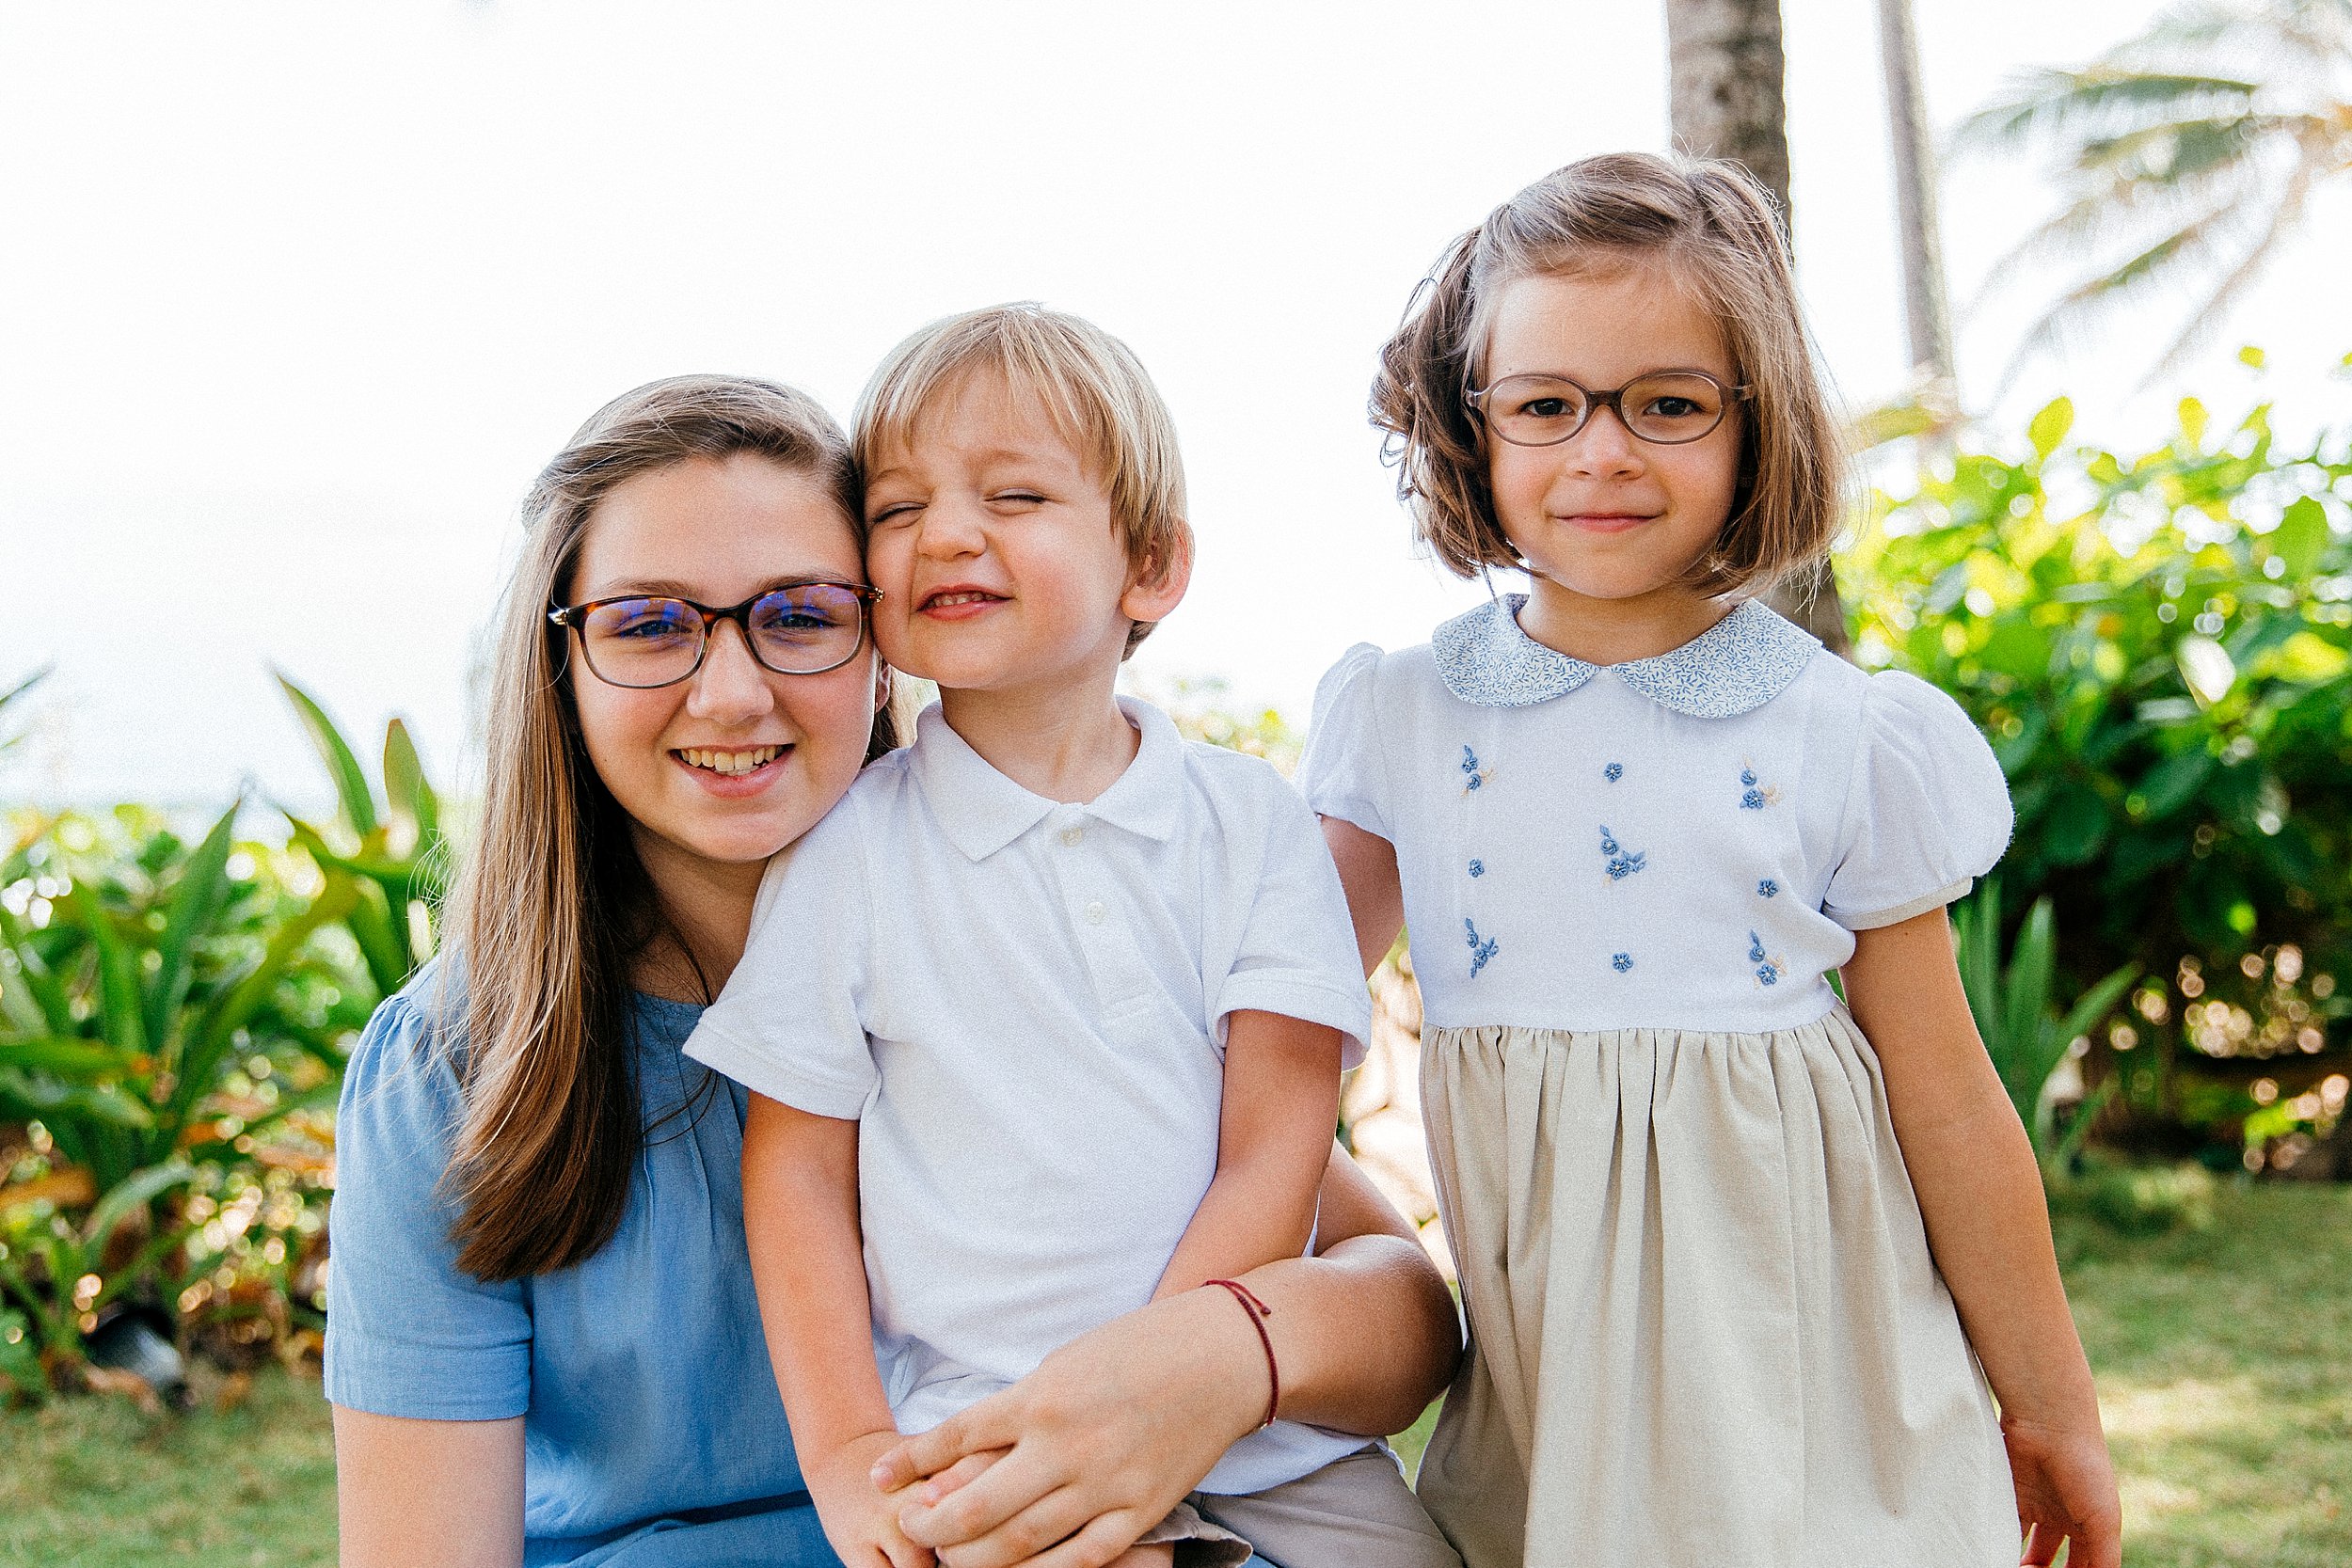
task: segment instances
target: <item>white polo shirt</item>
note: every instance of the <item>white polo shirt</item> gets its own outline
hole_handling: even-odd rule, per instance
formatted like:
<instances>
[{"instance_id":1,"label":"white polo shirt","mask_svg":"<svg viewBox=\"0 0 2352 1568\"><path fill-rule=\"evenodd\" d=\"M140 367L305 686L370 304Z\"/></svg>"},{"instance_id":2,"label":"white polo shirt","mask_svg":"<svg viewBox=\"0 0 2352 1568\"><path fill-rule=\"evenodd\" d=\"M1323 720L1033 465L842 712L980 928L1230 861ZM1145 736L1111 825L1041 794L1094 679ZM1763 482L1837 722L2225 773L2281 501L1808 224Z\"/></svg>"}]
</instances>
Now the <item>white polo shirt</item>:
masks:
<instances>
[{"instance_id":1,"label":"white polo shirt","mask_svg":"<svg viewBox=\"0 0 2352 1568\"><path fill-rule=\"evenodd\" d=\"M1126 772L1092 802L1061 804L1030 793L986 763L932 707L921 714L914 744L870 765L834 812L769 866L744 958L688 1041L687 1053L771 1098L820 1116L859 1119L860 1197L877 1354L898 1426L917 1433L1029 1372L1054 1348L1147 1302L1216 1168L1225 1017L1253 1008L1340 1029L1345 1066L1360 1059L1371 1016L1343 890L1311 813L1263 760L1184 740L1157 708L1120 698L1141 745ZM1248 1494L1308 1473L1363 1442L1286 1422L1236 1444L1202 1485L1213 1493Z\"/></svg>"}]
</instances>

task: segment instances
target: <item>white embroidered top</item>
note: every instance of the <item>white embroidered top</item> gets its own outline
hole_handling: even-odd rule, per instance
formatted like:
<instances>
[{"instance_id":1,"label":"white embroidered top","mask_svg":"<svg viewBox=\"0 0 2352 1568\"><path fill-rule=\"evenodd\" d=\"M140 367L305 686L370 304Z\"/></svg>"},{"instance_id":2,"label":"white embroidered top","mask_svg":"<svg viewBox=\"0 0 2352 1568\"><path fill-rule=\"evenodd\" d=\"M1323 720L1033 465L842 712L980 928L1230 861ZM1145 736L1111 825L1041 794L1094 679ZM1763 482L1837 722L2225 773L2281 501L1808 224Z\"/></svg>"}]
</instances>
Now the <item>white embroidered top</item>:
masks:
<instances>
[{"instance_id":1,"label":"white embroidered top","mask_svg":"<svg viewBox=\"0 0 2352 1568\"><path fill-rule=\"evenodd\" d=\"M1299 782L1314 810L1391 841L1397 852L1415 970L1431 1026L1518 1025L1569 1031L1640 1027L1756 1033L1799 1026L1823 1015L1836 1000L1823 975L1852 956L1854 931L1896 923L1960 897L2003 853L2013 823L2004 776L1987 743L1949 696L1906 673L1864 674L1759 602L1747 601L1693 641L1658 657L1603 668L1566 657L1528 638L1515 619L1524 595L1508 595L1441 625L1429 644L1392 653L1355 646L1322 680Z\"/></svg>"}]
</instances>

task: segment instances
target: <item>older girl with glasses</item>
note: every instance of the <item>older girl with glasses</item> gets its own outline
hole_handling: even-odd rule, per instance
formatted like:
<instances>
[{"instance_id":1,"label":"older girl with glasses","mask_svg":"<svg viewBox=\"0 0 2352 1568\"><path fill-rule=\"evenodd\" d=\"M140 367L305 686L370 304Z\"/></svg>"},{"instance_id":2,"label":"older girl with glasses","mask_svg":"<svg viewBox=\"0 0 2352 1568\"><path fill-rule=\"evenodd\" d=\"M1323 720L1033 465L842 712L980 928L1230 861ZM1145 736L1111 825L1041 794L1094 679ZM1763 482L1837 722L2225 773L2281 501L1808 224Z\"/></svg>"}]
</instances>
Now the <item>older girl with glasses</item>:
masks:
<instances>
[{"instance_id":1,"label":"older girl with glasses","mask_svg":"<svg viewBox=\"0 0 2352 1568\"><path fill-rule=\"evenodd\" d=\"M764 862L809 829L899 733L866 625L860 517L843 435L808 398L762 382L690 376L638 388L599 411L542 473L526 506L527 544L500 624L483 815L452 903L447 954L377 1011L351 1062L340 1112L326 1378L336 1419L343 1562L357 1566L833 1564L802 1483L761 1334L743 1240L739 1164L745 1091L685 1060L678 1049L741 955ZM995 1402L996 1448L964 1459L935 1439L885 1461L954 1562L1009 1565L1113 1509L1163 1514L1261 1415L1263 1352L1252 1324L1196 1295L1169 1298L1074 1342ZM1455 1354L1454 1308L1408 1229L1336 1151L1322 1196L1321 1256L1257 1271L1249 1286L1272 1307L1288 1415L1367 1434L1401 1429L1442 1383Z\"/></svg>"}]
</instances>

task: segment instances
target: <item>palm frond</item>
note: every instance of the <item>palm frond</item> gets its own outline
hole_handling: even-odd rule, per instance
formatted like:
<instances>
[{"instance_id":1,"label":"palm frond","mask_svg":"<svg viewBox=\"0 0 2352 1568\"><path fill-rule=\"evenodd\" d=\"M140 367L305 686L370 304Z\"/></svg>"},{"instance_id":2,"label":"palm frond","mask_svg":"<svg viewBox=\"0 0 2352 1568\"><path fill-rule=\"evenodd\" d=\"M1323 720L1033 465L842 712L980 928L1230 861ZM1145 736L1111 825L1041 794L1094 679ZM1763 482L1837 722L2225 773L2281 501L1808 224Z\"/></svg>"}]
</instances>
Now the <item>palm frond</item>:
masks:
<instances>
[{"instance_id":1,"label":"palm frond","mask_svg":"<svg viewBox=\"0 0 2352 1568\"><path fill-rule=\"evenodd\" d=\"M2202 74L2154 72L2095 66L2082 71L2044 70L2013 76L2010 90L1963 120L1952 135L1954 151L2014 150L2077 132L2111 135L2139 126L2188 119L2209 119L2249 111L2260 86L2253 82Z\"/></svg>"},{"instance_id":2,"label":"palm frond","mask_svg":"<svg viewBox=\"0 0 2352 1568\"><path fill-rule=\"evenodd\" d=\"M2322 172L2308 159L2297 163L2272 207L2269 221L2241 257L2196 309L2142 383L2143 388L2179 367L2193 348L2214 332L2227 312L2274 256L2303 215L2316 177Z\"/></svg>"},{"instance_id":3,"label":"palm frond","mask_svg":"<svg viewBox=\"0 0 2352 1568\"><path fill-rule=\"evenodd\" d=\"M2244 223L2242 204L2233 201L2210 209L2134 254L2073 288L2034 322L2006 365L1999 380L2005 388L2024 365L2040 354L2064 351L2105 319L2154 288L2168 283L2209 254L2230 228Z\"/></svg>"}]
</instances>

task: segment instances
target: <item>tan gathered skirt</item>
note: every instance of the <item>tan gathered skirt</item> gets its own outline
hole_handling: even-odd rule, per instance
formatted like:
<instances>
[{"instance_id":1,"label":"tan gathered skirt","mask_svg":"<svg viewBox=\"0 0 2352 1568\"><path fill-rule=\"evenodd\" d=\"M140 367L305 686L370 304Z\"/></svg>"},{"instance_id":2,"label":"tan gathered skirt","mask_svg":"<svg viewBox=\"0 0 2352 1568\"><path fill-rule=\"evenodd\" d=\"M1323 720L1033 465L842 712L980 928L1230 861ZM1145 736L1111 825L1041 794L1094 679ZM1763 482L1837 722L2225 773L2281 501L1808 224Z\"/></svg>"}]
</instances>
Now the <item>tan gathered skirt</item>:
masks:
<instances>
[{"instance_id":1,"label":"tan gathered skirt","mask_svg":"<svg viewBox=\"0 0 2352 1568\"><path fill-rule=\"evenodd\" d=\"M1418 1481L1422 1499L1471 1568L2007 1568L2018 1560L2014 1500L1992 1401L1931 1256L1872 1049L1842 1007L1802 1028L1761 1035L1636 1030L1571 1033L1503 1026L1428 1030L1422 1047L1423 1097L1442 1213L1459 1273L1472 1346L1441 1413Z\"/></svg>"}]
</instances>

